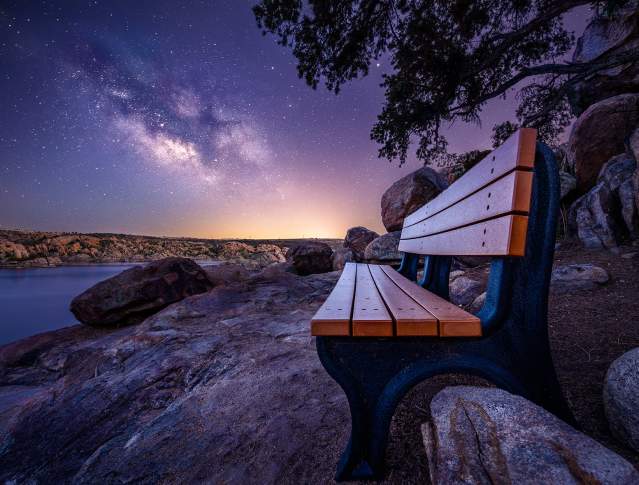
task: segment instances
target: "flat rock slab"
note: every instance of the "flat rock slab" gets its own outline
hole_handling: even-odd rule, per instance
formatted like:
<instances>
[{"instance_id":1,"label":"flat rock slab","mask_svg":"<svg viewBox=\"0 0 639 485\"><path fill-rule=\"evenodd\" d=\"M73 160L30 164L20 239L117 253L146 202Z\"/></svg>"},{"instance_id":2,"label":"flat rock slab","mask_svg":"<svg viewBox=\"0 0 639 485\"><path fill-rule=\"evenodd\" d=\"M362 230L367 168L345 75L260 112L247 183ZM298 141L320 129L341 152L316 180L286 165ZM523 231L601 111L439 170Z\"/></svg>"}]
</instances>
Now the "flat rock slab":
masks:
<instances>
[{"instance_id":1,"label":"flat rock slab","mask_svg":"<svg viewBox=\"0 0 639 485\"><path fill-rule=\"evenodd\" d=\"M309 320L337 280L337 273L300 277L274 268L244 281L220 287L174 304L136 326L112 329L77 326L35 336L0 348L0 482L5 483L319 483L330 480L350 427L347 402L340 388L322 369L309 333Z\"/></svg>"},{"instance_id":2,"label":"flat rock slab","mask_svg":"<svg viewBox=\"0 0 639 485\"><path fill-rule=\"evenodd\" d=\"M422 430L429 463L431 479L434 484L573 484L577 483L628 484L639 483L639 472L626 460L589 437L577 431L540 407L523 398L495 388L458 386L445 388L431 402L432 421L423 425Z\"/></svg>"}]
</instances>

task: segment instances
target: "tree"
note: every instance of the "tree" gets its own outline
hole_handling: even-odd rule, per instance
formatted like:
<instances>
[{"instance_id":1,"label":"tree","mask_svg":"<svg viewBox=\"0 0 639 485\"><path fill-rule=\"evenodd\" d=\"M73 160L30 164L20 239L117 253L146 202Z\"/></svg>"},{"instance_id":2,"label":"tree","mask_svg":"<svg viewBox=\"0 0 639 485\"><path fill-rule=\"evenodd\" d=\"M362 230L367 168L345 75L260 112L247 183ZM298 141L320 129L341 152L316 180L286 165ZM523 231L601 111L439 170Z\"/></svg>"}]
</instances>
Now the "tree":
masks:
<instances>
[{"instance_id":1,"label":"tree","mask_svg":"<svg viewBox=\"0 0 639 485\"><path fill-rule=\"evenodd\" d=\"M517 113L519 124L538 128L542 139L552 140L566 127L570 119L568 95L572 86L599 71L637 61L639 54L631 51L589 63L572 63L562 60L574 43L574 36L563 26L562 15L579 6L590 5L595 15L608 15L626 4L627 0L597 1L585 0L325 0L263 0L253 8L256 20L263 33L276 35L279 43L290 48L298 62L298 75L315 89L322 80L328 89L337 93L344 83L367 74L372 63L382 59L391 63L392 72L384 76L385 103L371 132L371 138L381 144L378 155L404 163L411 141L417 141L417 157L427 161L446 152L447 142L440 132L441 124L459 121L478 122L482 106L491 99L505 96L510 89L528 82L519 92L520 103ZM495 135L504 134L516 124L497 127Z\"/></svg>"}]
</instances>

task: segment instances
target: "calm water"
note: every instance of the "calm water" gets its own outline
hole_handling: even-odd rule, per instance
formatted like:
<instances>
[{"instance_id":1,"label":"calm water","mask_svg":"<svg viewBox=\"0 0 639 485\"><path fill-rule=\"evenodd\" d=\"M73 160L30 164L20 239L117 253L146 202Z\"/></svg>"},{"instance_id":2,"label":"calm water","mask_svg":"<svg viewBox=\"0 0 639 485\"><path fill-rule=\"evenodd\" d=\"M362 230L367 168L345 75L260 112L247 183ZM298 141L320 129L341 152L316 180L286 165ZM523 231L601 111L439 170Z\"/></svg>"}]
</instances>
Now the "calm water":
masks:
<instances>
[{"instance_id":1,"label":"calm water","mask_svg":"<svg viewBox=\"0 0 639 485\"><path fill-rule=\"evenodd\" d=\"M68 308L72 299L83 291L96 283L135 265L133 264L116 264L112 265L78 266L67 266L51 268L13 269L0 269L0 345L34 334L60 328L78 323Z\"/></svg>"}]
</instances>

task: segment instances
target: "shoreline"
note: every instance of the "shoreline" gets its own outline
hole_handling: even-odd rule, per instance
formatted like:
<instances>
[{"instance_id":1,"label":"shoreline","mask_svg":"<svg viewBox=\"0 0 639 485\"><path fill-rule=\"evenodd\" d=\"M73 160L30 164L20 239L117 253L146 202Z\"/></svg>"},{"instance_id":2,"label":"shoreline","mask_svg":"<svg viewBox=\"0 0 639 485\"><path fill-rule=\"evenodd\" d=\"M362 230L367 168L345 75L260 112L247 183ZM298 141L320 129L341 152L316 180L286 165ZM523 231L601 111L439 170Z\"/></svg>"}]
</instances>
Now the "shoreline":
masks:
<instances>
[{"instance_id":1,"label":"shoreline","mask_svg":"<svg viewBox=\"0 0 639 485\"><path fill-rule=\"evenodd\" d=\"M144 265L158 260L156 259L150 259L146 260L116 261L75 262L63 262L49 265L29 264L19 264L9 265L5 263L0 263L0 270L5 269L21 270L30 269L51 269L63 267L92 267L96 266L100 267L109 266L117 266ZM206 260L187 258L191 259L201 266L215 266L233 261L228 261L216 259Z\"/></svg>"}]
</instances>

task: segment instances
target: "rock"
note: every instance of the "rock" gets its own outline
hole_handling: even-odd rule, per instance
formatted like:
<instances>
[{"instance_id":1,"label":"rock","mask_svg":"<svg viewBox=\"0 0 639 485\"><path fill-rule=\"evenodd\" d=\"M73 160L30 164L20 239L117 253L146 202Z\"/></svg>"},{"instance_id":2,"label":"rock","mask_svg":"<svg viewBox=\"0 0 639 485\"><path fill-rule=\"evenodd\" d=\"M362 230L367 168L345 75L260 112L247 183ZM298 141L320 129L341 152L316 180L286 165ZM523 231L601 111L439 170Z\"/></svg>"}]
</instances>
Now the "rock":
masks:
<instances>
[{"instance_id":1,"label":"rock","mask_svg":"<svg viewBox=\"0 0 639 485\"><path fill-rule=\"evenodd\" d=\"M478 281L474 280L465 276L460 276L450 283L449 287L450 297L450 301L456 305L464 307L471 305L476 298L483 292L482 284Z\"/></svg>"},{"instance_id":2,"label":"rock","mask_svg":"<svg viewBox=\"0 0 639 485\"><path fill-rule=\"evenodd\" d=\"M637 217L637 211L635 203L635 194L633 176L637 168L637 164L633 157L626 154L622 154L612 158L602 167L597 181L605 181L610 189L615 195L619 202L620 208L620 213L615 219L622 220L628 233L632 237L636 237L639 232Z\"/></svg>"},{"instance_id":3,"label":"rock","mask_svg":"<svg viewBox=\"0 0 639 485\"><path fill-rule=\"evenodd\" d=\"M521 397L496 388L459 386L445 388L430 401L431 421L421 427L428 460L432 484L470 483L475 484L497 483L530 484L563 484L586 483L627 484L639 482L639 472L626 460L589 437L577 431L547 411Z\"/></svg>"},{"instance_id":4,"label":"rock","mask_svg":"<svg viewBox=\"0 0 639 485\"><path fill-rule=\"evenodd\" d=\"M577 41L573 55L573 62L602 62L620 53L639 49L639 4L634 0L625 8L618 10L614 16L596 15L586 28L583 34ZM574 86L569 96L573 113L578 116L589 106L603 99L625 93L639 92L639 65L635 62L602 71L588 77Z\"/></svg>"},{"instance_id":5,"label":"rock","mask_svg":"<svg viewBox=\"0 0 639 485\"><path fill-rule=\"evenodd\" d=\"M69 308L79 321L89 325L101 327L137 323L172 303L179 301L188 296L208 291L213 286L209 281L203 269L190 259L182 258L168 258L143 266L136 266L122 272L95 285L73 299Z\"/></svg>"},{"instance_id":6,"label":"rock","mask_svg":"<svg viewBox=\"0 0 639 485\"><path fill-rule=\"evenodd\" d=\"M460 270L453 270L455 271L451 271L449 275L449 281L451 281L465 274L465 272Z\"/></svg>"},{"instance_id":7,"label":"rock","mask_svg":"<svg viewBox=\"0 0 639 485\"><path fill-rule=\"evenodd\" d=\"M467 267L475 267L490 263L492 259L491 257L483 256L454 256L454 260L458 261L462 266Z\"/></svg>"},{"instance_id":8,"label":"rock","mask_svg":"<svg viewBox=\"0 0 639 485\"><path fill-rule=\"evenodd\" d=\"M562 200L566 198L566 196L576 189L576 177L569 173L562 171L559 172L560 184L560 199Z\"/></svg>"},{"instance_id":9,"label":"rock","mask_svg":"<svg viewBox=\"0 0 639 485\"><path fill-rule=\"evenodd\" d=\"M22 244L6 240L0 240L0 260L5 261L10 261L21 260L29 258L29 253L25 246Z\"/></svg>"},{"instance_id":10,"label":"rock","mask_svg":"<svg viewBox=\"0 0 639 485\"><path fill-rule=\"evenodd\" d=\"M209 280L213 286L218 286L247 280L252 275L242 264L225 263L224 264L214 265L204 267L204 270Z\"/></svg>"},{"instance_id":11,"label":"rock","mask_svg":"<svg viewBox=\"0 0 639 485\"><path fill-rule=\"evenodd\" d=\"M597 248L601 247L614 248L618 245L619 241L628 235L634 238L639 234L639 219L635 202L635 193L633 177L637 165L634 159L625 153L612 158L602 166L598 179L597 185L589 192L575 203L569 212L569 225L572 232L577 234L586 247Z\"/></svg>"},{"instance_id":12,"label":"rock","mask_svg":"<svg viewBox=\"0 0 639 485\"><path fill-rule=\"evenodd\" d=\"M593 289L605 284L609 281L609 274L605 269L591 264L569 264L557 266L553 269L551 279L551 291L558 293L570 293L577 290Z\"/></svg>"},{"instance_id":13,"label":"rock","mask_svg":"<svg viewBox=\"0 0 639 485\"><path fill-rule=\"evenodd\" d=\"M575 174L577 181L577 189L580 194L584 194L595 185L598 174L604 163L614 156L625 151L624 141L639 123L639 94L623 94L600 101L591 106L579 116L572 128L568 143L569 156L574 160Z\"/></svg>"},{"instance_id":14,"label":"rock","mask_svg":"<svg viewBox=\"0 0 639 485\"><path fill-rule=\"evenodd\" d=\"M319 273L323 273L332 271L332 249L325 243L314 241L307 241L292 248L287 255L298 275L307 275Z\"/></svg>"},{"instance_id":15,"label":"rock","mask_svg":"<svg viewBox=\"0 0 639 485\"><path fill-rule=\"evenodd\" d=\"M597 182L605 182L610 190L614 192L618 190L621 185L626 181L631 179L637 167L637 164L633 158L624 153L611 158L610 160L603 165L598 175Z\"/></svg>"},{"instance_id":16,"label":"rock","mask_svg":"<svg viewBox=\"0 0 639 485\"><path fill-rule=\"evenodd\" d=\"M364 252L368 244L379 236L377 233L361 226L349 228L345 237L343 246L346 248L351 249L356 260L362 260L364 257Z\"/></svg>"},{"instance_id":17,"label":"rock","mask_svg":"<svg viewBox=\"0 0 639 485\"><path fill-rule=\"evenodd\" d=\"M593 249L604 248L616 248L621 237L621 229L618 222L613 216L617 210L618 203L614 195L609 189L606 183L602 181L586 194L575 201L569 210L568 219L570 232L577 235L585 247Z\"/></svg>"},{"instance_id":18,"label":"rock","mask_svg":"<svg viewBox=\"0 0 639 485\"><path fill-rule=\"evenodd\" d=\"M176 303L138 325L116 329L100 330L81 325L42 334L0 348L0 440L0 483L177 483L322 483L333 474L341 445L348 440L350 417L344 393L322 368L309 332L309 320L337 281L337 272L301 277L284 271L274 272L274 264L246 282L219 287Z\"/></svg>"},{"instance_id":19,"label":"rock","mask_svg":"<svg viewBox=\"0 0 639 485\"><path fill-rule=\"evenodd\" d=\"M570 157L568 152L567 143L563 143L553 149L553 153L555 157L560 173L562 172L572 174L574 171L574 166L573 164L574 160Z\"/></svg>"},{"instance_id":20,"label":"rock","mask_svg":"<svg viewBox=\"0 0 639 485\"><path fill-rule=\"evenodd\" d=\"M637 207L635 201L636 192L633 179L629 178L620 185L617 192L621 206L621 215L630 236L634 239L639 236L639 216Z\"/></svg>"},{"instance_id":21,"label":"rock","mask_svg":"<svg viewBox=\"0 0 639 485\"><path fill-rule=\"evenodd\" d=\"M629 155L631 155L639 164L639 128L636 128L633 132L628 139L628 144L627 151Z\"/></svg>"},{"instance_id":22,"label":"rock","mask_svg":"<svg viewBox=\"0 0 639 485\"><path fill-rule=\"evenodd\" d=\"M486 298L486 292L483 292L478 296L474 299L469 308L468 311L475 314L479 312L482 308L485 302Z\"/></svg>"},{"instance_id":23,"label":"rock","mask_svg":"<svg viewBox=\"0 0 639 485\"><path fill-rule=\"evenodd\" d=\"M605 378L603 394L605 414L611 431L617 438L635 451L639 452L639 415L637 411L639 407L639 347L624 354L613 362L609 368Z\"/></svg>"},{"instance_id":24,"label":"rock","mask_svg":"<svg viewBox=\"0 0 639 485\"><path fill-rule=\"evenodd\" d=\"M286 261L284 250L277 245L269 244L259 244L255 246L237 241L229 241L221 245L217 251L217 258L224 261L243 265L248 269L254 270L262 268L271 264L281 263Z\"/></svg>"},{"instance_id":25,"label":"rock","mask_svg":"<svg viewBox=\"0 0 639 485\"><path fill-rule=\"evenodd\" d=\"M373 263L377 263L392 264L400 261L402 257L402 253L398 249L401 233L401 231L394 231L383 235L370 242L366 248L364 254L366 261Z\"/></svg>"},{"instance_id":26,"label":"rock","mask_svg":"<svg viewBox=\"0 0 639 485\"><path fill-rule=\"evenodd\" d=\"M354 262L355 258L352 250L347 248L342 247L335 250L332 255L332 267L334 271L343 269L347 262Z\"/></svg>"},{"instance_id":27,"label":"rock","mask_svg":"<svg viewBox=\"0 0 639 485\"><path fill-rule=\"evenodd\" d=\"M423 167L400 179L393 184L384 193L381 200L381 210L383 223L388 232L401 230L404 218L426 203L434 198L447 187L446 181L439 173L428 167Z\"/></svg>"}]
</instances>

